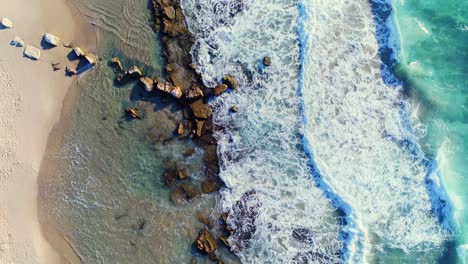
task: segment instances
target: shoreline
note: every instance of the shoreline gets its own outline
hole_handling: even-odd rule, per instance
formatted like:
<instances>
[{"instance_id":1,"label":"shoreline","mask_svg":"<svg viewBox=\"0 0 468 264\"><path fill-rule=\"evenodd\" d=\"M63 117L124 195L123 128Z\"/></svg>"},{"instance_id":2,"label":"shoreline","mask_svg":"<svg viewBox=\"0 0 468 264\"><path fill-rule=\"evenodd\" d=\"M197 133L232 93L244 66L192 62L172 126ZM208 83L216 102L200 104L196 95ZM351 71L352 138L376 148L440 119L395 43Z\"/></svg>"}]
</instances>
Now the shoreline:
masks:
<instances>
[{"instance_id":1,"label":"shoreline","mask_svg":"<svg viewBox=\"0 0 468 264\"><path fill-rule=\"evenodd\" d=\"M0 38L2 45L0 49L2 82L2 86L8 88L10 93L0 103L5 108L3 122L7 123L5 134L1 136L2 144L12 146L1 157L0 163L2 171L0 194L1 201L0 228L2 239L1 263L61 263L65 261L45 238L46 231L39 219L39 209L37 205L40 197L38 190L39 171L46 151L46 145L51 131L60 117L63 101L74 79L65 76L63 70L53 72L51 62L61 62L61 66L75 66L76 62L70 61L66 56L72 50L64 48L61 43L57 48L47 49L41 42L43 33L50 32L62 38L64 44L72 42L87 50L93 50L95 46L91 27L77 16L77 11L72 9L70 2L62 0L48 0L37 3L28 3L24 1L7 2L2 0L2 17L7 17L13 21L13 29L0 29ZM19 36L28 44L41 49L41 58L35 62L23 56L23 48L8 45L15 36Z\"/></svg>"}]
</instances>

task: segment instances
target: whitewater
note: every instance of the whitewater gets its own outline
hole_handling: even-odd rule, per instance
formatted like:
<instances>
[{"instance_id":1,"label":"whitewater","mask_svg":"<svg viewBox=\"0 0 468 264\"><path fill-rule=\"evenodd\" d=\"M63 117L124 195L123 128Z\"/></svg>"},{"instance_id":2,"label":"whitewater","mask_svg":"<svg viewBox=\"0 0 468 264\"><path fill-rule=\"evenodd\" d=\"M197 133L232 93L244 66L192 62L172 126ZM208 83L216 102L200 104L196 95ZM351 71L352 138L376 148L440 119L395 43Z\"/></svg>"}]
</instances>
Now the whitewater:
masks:
<instances>
[{"instance_id":1,"label":"whitewater","mask_svg":"<svg viewBox=\"0 0 468 264\"><path fill-rule=\"evenodd\" d=\"M189 28L196 36L196 42L192 50L192 57L207 86L214 87L227 73L239 79L239 89L221 96L212 101L221 171L220 175L228 188L222 191L224 210L231 212L227 221L236 232L229 238L232 246L244 263L356 263L380 261L398 254L409 256L406 260L433 262L442 254L444 244L450 236L443 212L445 208L440 204L438 177L432 168L433 162L427 159L417 144L419 124L402 95L402 86L388 85L382 77L381 62L371 6L368 1L324 0L293 1L287 0L259 0L255 1L219 0L200 1L181 0ZM265 56L271 57L273 64L269 67L264 67L261 60ZM228 109L237 105L238 113L232 114Z\"/></svg>"}]
</instances>

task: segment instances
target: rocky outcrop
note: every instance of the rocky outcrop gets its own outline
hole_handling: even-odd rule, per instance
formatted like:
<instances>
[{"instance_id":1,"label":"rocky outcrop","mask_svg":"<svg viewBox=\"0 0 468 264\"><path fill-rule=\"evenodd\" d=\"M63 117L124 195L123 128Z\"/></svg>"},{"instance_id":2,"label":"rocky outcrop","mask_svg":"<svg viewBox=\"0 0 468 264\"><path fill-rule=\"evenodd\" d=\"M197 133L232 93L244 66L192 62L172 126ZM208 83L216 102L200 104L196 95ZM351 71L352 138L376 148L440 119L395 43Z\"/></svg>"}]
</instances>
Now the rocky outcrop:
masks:
<instances>
[{"instance_id":1,"label":"rocky outcrop","mask_svg":"<svg viewBox=\"0 0 468 264\"><path fill-rule=\"evenodd\" d=\"M41 56L41 53L39 49L33 46L29 45L27 45L24 51L24 55L29 58L35 60L39 60Z\"/></svg>"},{"instance_id":2,"label":"rocky outcrop","mask_svg":"<svg viewBox=\"0 0 468 264\"><path fill-rule=\"evenodd\" d=\"M43 36L43 40L47 43L53 46L58 46L61 40L60 39L60 38L50 33L45 33Z\"/></svg>"},{"instance_id":3,"label":"rocky outcrop","mask_svg":"<svg viewBox=\"0 0 468 264\"><path fill-rule=\"evenodd\" d=\"M218 246L214 237L208 230L204 229L202 229L199 233L196 242L197 247L199 251L205 254L209 255L215 251L218 247Z\"/></svg>"},{"instance_id":4,"label":"rocky outcrop","mask_svg":"<svg viewBox=\"0 0 468 264\"><path fill-rule=\"evenodd\" d=\"M202 99L200 99L194 102L195 103L190 104L190 107L195 117L201 119L205 119L210 118L212 113L210 108L209 105L205 104L204 104Z\"/></svg>"}]
</instances>

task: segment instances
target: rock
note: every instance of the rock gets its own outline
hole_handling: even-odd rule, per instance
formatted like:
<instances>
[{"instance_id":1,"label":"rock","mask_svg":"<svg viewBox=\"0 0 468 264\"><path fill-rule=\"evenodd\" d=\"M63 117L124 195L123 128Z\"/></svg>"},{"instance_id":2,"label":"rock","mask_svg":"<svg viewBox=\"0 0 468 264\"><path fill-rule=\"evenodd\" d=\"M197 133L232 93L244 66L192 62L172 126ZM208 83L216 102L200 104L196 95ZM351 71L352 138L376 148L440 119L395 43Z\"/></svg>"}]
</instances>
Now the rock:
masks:
<instances>
[{"instance_id":1,"label":"rock","mask_svg":"<svg viewBox=\"0 0 468 264\"><path fill-rule=\"evenodd\" d=\"M200 211L196 213L196 216L199 221L204 224L208 227L211 228L212 226L212 224L210 220L209 215L203 212L200 212Z\"/></svg>"},{"instance_id":2,"label":"rock","mask_svg":"<svg viewBox=\"0 0 468 264\"><path fill-rule=\"evenodd\" d=\"M192 109L193 113L196 118L205 119L209 118L211 115L212 114L211 109L208 104L204 104L202 99L200 99L194 102L195 103L190 104L190 108Z\"/></svg>"},{"instance_id":3,"label":"rock","mask_svg":"<svg viewBox=\"0 0 468 264\"><path fill-rule=\"evenodd\" d=\"M20 37L16 36L15 36L13 40L12 40L10 44L13 46L22 47L25 45L24 39L23 41Z\"/></svg>"},{"instance_id":4,"label":"rock","mask_svg":"<svg viewBox=\"0 0 468 264\"><path fill-rule=\"evenodd\" d=\"M168 7L164 7L164 13L168 18L172 20L175 19L176 15L174 8L171 6L166 6Z\"/></svg>"},{"instance_id":5,"label":"rock","mask_svg":"<svg viewBox=\"0 0 468 264\"><path fill-rule=\"evenodd\" d=\"M73 50L76 56L81 57L85 55L85 54L81 48L77 47L76 46Z\"/></svg>"},{"instance_id":6,"label":"rock","mask_svg":"<svg viewBox=\"0 0 468 264\"><path fill-rule=\"evenodd\" d=\"M60 42L60 38L50 33L45 33L43 37L44 41L49 44L54 46L58 46Z\"/></svg>"},{"instance_id":7,"label":"rock","mask_svg":"<svg viewBox=\"0 0 468 264\"><path fill-rule=\"evenodd\" d=\"M238 108L236 106L232 106L230 109L230 112L234 113L238 112Z\"/></svg>"},{"instance_id":8,"label":"rock","mask_svg":"<svg viewBox=\"0 0 468 264\"><path fill-rule=\"evenodd\" d=\"M227 75L223 77L223 83L227 85L229 88L234 89L234 90L238 88L238 82L236 78L234 76L230 75Z\"/></svg>"},{"instance_id":9,"label":"rock","mask_svg":"<svg viewBox=\"0 0 468 264\"><path fill-rule=\"evenodd\" d=\"M267 56L266 55L263 59L263 64L266 66L270 66L271 64L271 58Z\"/></svg>"},{"instance_id":10,"label":"rock","mask_svg":"<svg viewBox=\"0 0 468 264\"><path fill-rule=\"evenodd\" d=\"M177 130L177 134L179 135L183 135L185 132L185 127L183 122L180 122Z\"/></svg>"},{"instance_id":11,"label":"rock","mask_svg":"<svg viewBox=\"0 0 468 264\"><path fill-rule=\"evenodd\" d=\"M205 193L210 193L218 191L220 189L220 185L217 181L212 179L208 179L202 183L202 192Z\"/></svg>"},{"instance_id":12,"label":"rock","mask_svg":"<svg viewBox=\"0 0 468 264\"><path fill-rule=\"evenodd\" d=\"M193 148L189 148L191 149L187 149L182 152L182 154L184 157L188 157L192 156L195 152L195 149Z\"/></svg>"},{"instance_id":13,"label":"rock","mask_svg":"<svg viewBox=\"0 0 468 264\"><path fill-rule=\"evenodd\" d=\"M62 63L58 62L56 63L52 63L51 65L53 69L53 71L57 71L61 69L60 64Z\"/></svg>"},{"instance_id":14,"label":"rock","mask_svg":"<svg viewBox=\"0 0 468 264\"><path fill-rule=\"evenodd\" d=\"M84 56L88 63L93 66L97 64L97 57L93 54L89 53Z\"/></svg>"},{"instance_id":15,"label":"rock","mask_svg":"<svg viewBox=\"0 0 468 264\"><path fill-rule=\"evenodd\" d=\"M136 66L133 66L128 70L127 74L133 77L137 77L138 78L142 76L142 73L140 69Z\"/></svg>"},{"instance_id":16,"label":"rock","mask_svg":"<svg viewBox=\"0 0 468 264\"><path fill-rule=\"evenodd\" d=\"M24 51L24 55L29 58L35 60L39 60L41 55L41 53L39 49L33 46L29 45L27 45Z\"/></svg>"},{"instance_id":17,"label":"rock","mask_svg":"<svg viewBox=\"0 0 468 264\"><path fill-rule=\"evenodd\" d=\"M177 86L174 86L171 92L171 95L174 97L179 99L180 97L181 99L182 93L181 89Z\"/></svg>"},{"instance_id":18,"label":"rock","mask_svg":"<svg viewBox=\"0 0 468 264\"><path fill-rule=\"evenodd\" d=\"M188 184L182 184L180 187L183 191L185 195L186 200L190 202L192 200L195 198L200 196L199 190L198 192L194 187Z\"/></svg>"},{"instance_id":19,"label":"rock","mask_svg":"<svg viewBox=\"0 0 468 264\"><path fill-rule=\"evenodd\" d=\"M167 169L163 174L163 179L165 186L171 187L178 179L178 172L173 169Z\"/></svg>"},{"instance_id":20,"label":"rock","mask_svg":"<svg viewBox=\"0 0 468 264\"><path fill-rule=\"evenodd\" d=\"M200 137L202 136L202 132L204 123L204 121L202 121L196 120L196 134L199 138Z\"/></svg>"},{"instance_id":21,"label":"rock","mask_svg":"<svg viewBox=\"0 0 468 264\"><path fill-rule=\"evenodd\" d=\"M141 77L139 80L140 82L147 92L151 92L153 89L154 82L153 79L146 77Z\"/></svg>"},{"instance_id":22,"label":"rock","mask_svg":"<svg viewBox=\"0 0 468 264\"><path fill-rule=\"evenodd\" d=\"M72 48L72 43L63 43L63 45L62 43L63 47L68 48Z\"/></svg>"},{"instance_id":23,"label":"rock","mask_svg":"<svg viewBox=\"0 0 468 264\"><path fill-rule=\"evenodd\" d=\"M122 72L123 70L123 66L119 58L117 57L113 57L111 60L111 65L116 68L119 72Z\"/></svg>"},{"instance_id":24,"label":"rock","mask_svg":"<svg viewBox=\"0 0 468 264\"><path fill-rule=\"evenodd\" d=\"M13 27L13 23L10 19L6 18L3 18L1 21L1 25L6 28L11 28Z\"/></svg>"},{"instance_id":25,"label":"rock","mask_svg":"<svg viewBox=\"0 0 468 264\"><path fill-rule=\"evenodd\" d=\"M214 94L217 96L225 92L228 88L228 86L226 84L222 83L223 84L218 84L214 89Z\"/></svg>"},{"instance_id":26,"label":"rock","mask_svg":"<svg viewBox=\"0 0 468 264\"><path fill-rule=\"evenodd\" d=\"M229 242L227 237L221 236L219 237L222 242L229 248L230 247Z\"/></svg>"},{"instance_id":27,"label":"rock","mask_svg":"<svg viewBox=\"0 0 468 264\"><path fill-rule=\"evenodd\" d=\"M195 100L200 98L204 96L203 92L198 84L192 84L192 85L189 90L188 90L186 94L186 98L190 100Z\"/></svg>"},{"instance_id":28,"label":"rock","mask_svg":"<svg viewBox=\"0 0 468 264\"><path fill-rule=\"evenodd\" d=\"M132 117L137 119L141 119L142 118L138 111L134 108L131 108L127 109L124 111Z\"/></svg>"},{"instance_id":29,"label":"rock","mask_svg":"<svg viewBox=\"0 0 468 264\"><path fill-rule=\"evenodd\" d=\"M218 246L214 237L210 232L205 229L202 229L199 233L196 243L198 250L203 253L208 255L215 251L216 250Z\"/></svg>"},{"instance_id":30,"label":"rock","mask_svg":"<svg viewBox=\"0 0 468 264\"><path fill-rule=\"evenodd\" d=\"M178 172L178 177L180 180L184 180L188 178L189 176L186 168L182 168L184 169L179 169Z\"/></svg>"},{"instance_id":31,"label":"rock","mask_svg":"<svg viewBox=\"0 0 468 264\"><path fill-rule=\"evenodd\" d=\"M172 92L175 88L171 83L167 82L160 78L156 78L154 82L156 84L156 88L161 91L167 93L171 94Z\"/></svg>"},{"instance_id":32,"label":"rock","mask_svg":"<svg viewBox=\"0 0 468 264\"><path fill-rule=\"evenodd\" d=\"M65 71L68 76L73 76L77 74L77 71L68 67L67 68L66 66Z\"/></svg>"}]
</instances>

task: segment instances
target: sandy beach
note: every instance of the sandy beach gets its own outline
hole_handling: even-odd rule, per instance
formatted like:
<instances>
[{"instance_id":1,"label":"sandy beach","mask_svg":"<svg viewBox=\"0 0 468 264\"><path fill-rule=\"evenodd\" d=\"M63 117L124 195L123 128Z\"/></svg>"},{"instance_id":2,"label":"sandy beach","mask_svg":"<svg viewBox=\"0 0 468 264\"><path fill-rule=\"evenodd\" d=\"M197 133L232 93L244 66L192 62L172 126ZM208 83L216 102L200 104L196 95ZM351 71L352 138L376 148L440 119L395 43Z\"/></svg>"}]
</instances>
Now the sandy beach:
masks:
<instances>
[{"instance_id":1,"label":"sandy beach","mask_svg":"<svg viewBox=\"0 0 468 264\"><path fill-rule=\"evenodd\" d=\"M95 35L92 27L66 0L50 0L32 1L22 0L12 1L0 0L0 18L6 17L13 21L13 29L0 28L0 87L1 91L0 104L2 115L0 123L0 263L60 263L64 260L52 248L44 238L38 219L37 201L38 193L37 180L49 134L59 119L64 99L75 78L65 76L64 67L77 64L66 59L71 50L60 45L56 48L48 49L41 48L41 40L44 33L49 32L62 38L63 43L72 43L88 51L93 51L95 44ZM41 49L41 59L35 62L23 56L23 48L9 45L16 35L29 44ZM62 70L53 72L51 62L61 62Z\"/></svg>"}]
</instances>

